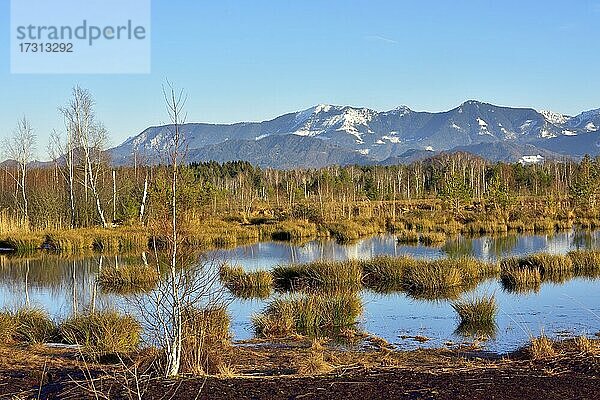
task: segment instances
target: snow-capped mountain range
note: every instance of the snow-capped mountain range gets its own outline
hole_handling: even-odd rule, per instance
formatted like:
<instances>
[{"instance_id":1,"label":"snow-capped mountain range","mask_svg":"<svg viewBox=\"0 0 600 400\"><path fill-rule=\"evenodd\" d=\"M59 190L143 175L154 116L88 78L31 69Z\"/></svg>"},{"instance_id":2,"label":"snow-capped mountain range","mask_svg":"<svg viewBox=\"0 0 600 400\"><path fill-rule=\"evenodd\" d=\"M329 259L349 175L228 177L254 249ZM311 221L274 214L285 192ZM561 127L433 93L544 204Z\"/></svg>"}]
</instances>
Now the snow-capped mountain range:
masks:
<instances>
[{"instance_id":1,"label":"snow-capped mountain range","mask_svg":"<svg viewBox=\"0 0 600 400\"><path fill-rule=\"evenodd\" d=\"M436 113L414 111L405 106L381 112L366 108L321 104L302 111L286 114L268 121L227 124L188 123L182 126L188 150L188 161L214 161L246 160L259 165L281 168L322 166L330 164L402 162L408 154L413 160L416 154L426 154L453 150L470 151L493 160L515 161L525 155L541 155L545 157L580 157L586 153L596 155L600 149L600 109L585 112L573 117L549 111L537 111L531 108L518 108L502 107L471 100L449 111ZM159 163L161 150L168 148L171 126L158 126L148 128L110 151L113 161L118 164L132 163L135 155Z\"/></svg>"}]
</instances>

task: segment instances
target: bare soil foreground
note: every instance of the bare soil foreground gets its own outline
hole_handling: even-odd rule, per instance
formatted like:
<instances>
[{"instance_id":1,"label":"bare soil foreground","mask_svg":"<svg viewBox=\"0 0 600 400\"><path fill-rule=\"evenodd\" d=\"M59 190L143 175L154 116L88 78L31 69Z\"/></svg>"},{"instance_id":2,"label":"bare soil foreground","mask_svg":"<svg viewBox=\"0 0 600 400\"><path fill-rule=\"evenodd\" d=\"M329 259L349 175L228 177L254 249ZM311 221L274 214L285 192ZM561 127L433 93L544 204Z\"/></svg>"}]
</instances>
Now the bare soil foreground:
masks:
<instances>
[{"instance_id":1,"label":"bare soil foreground","mask_svg":"<svg viewBox=\"0 0 600 400\"><path fill-rule=\"evenodd\" d=\"M37 398L44 399L258 399L551 399L598 399L600 395L600 355L597 342L584 350L574 340L554 344L556 354L542 357L534 355L526 349L503 357L482 353L465 348L446 350L392 351L382 348L358 352L336 350L313 343L272 345L250 344L232 347L224 358L219 374L200 377L184 376L176 380L167 380L142 376L144 358L120 364L84 363L77 350L55 349L40 345L25 347L0 347L0 398L23 399Z\"/></svg>"}]
</instances>

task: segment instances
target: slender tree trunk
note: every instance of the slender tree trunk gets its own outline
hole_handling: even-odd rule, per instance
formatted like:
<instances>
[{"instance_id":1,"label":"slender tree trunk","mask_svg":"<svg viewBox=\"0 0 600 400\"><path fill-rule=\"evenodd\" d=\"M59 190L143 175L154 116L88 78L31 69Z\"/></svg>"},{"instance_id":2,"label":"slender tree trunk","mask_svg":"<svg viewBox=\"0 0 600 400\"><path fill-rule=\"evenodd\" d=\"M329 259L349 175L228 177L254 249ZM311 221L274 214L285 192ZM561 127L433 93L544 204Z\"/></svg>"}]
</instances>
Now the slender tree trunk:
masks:
<instances>
[{"instance_id":1,"label":"slender tree trunk","mask_svg":"<svg viewBox=\"0 0 600 400\"><path fill-rule=\"evenodd\" d=\"M117 199L116 188L116 171L114 170L112 171L113 187L113 224L116 220L116 203Z\"/></svg>"},{"instance_id":2,"label":"slender tree trunk","mask_svg":"<svg viewBox=\"0 0 600 400\"><path fill-rule=\"evenodd\" d=\"M144 185L144 189L141 203L140 207L139 218L140 223L142 223L144 215L146 202L147 198L148 188L148 175L147 173L145 178Z\"/></svg>"},{"instance_id":3,"label":"slender tree trunk","mask_svg":"<svg viewBox=\"0 0 600 400\"><path fill-rule=\"evenodd\" d=\"M101 206L101 202L97 188L96 179L94 178L90 156L86 154L87 164L87 168L89 176L89 182L92 193L95 199L96 208L101 221L103 227L105 228L108 226L105 217L104 212Z\"/></svg>"},{"instance_id":4,"label":"slender tree trunk","mask_svg":"<svg viewBox=\"0 0 600 400\"><path fill-rule=\"evenodd\" d=\"M69 183L68 181L69 189L69 195L71 215L71 228L75 228L76 224L75 202L74 195L74 179L73 158L73 154L72 149L69 149L68 154L68 169Z\"/></svg>"},{"instance_id":5,"label":"slender tree trunk","mask_svg":"<svg viewBox=\"0 0 600 400\"><path fill-rule=\"evenodd\" d=\"M27 168L26 164L22 164L21 169L21 191L23 203L24 217L24 221L23 221L26 226L28 226L29 217L28 212L28 202L26 194L26 174Z\"/></svg>"}]
</instances>

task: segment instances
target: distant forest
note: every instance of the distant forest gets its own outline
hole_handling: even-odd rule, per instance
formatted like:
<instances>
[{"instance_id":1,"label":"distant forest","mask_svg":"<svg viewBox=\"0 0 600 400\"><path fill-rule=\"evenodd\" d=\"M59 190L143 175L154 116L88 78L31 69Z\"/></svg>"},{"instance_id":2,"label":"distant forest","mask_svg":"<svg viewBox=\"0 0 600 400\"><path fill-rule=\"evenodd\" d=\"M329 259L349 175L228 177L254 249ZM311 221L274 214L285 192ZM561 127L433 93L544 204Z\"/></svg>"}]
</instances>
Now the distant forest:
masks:
<instances>
[{"instance_id":1,"label":"distant forest","mask_svg":"<svg viewBox=\"0 0 600 400\"><path fill-rule=\"evenodd\" d=\"M384 166L334 166L318 169L276 170L259 168L243 161L220 163L212 162L187 165L181 169L179 201L193 218L225 218L229 216L253 217L259 214L282 219L291 218L318 221L331 221L355 218L358 204L374 207L377 217L395 217L397 206L380 208L381 204L400 204L420 200L432 200L454 212L475 203L506 212L518 206L518 200L525 197L534 197L547 202L559 204L575 214L595 215L597 194L600 182L600 159L585 158L580 162L564 161L525 165L487 162L483 159L466 153L457 153L438 156L406 165ZM61 158L51 167L24 168L19 162L5 163L0 172L0 217L4 231L20 228L35 230L81 227L142 224L164 196L164 181L168 179L166 166L138 165L114 168L101 153L87 155L80 151L72 153L70 163Z\"/></svg>"}]
</instances>

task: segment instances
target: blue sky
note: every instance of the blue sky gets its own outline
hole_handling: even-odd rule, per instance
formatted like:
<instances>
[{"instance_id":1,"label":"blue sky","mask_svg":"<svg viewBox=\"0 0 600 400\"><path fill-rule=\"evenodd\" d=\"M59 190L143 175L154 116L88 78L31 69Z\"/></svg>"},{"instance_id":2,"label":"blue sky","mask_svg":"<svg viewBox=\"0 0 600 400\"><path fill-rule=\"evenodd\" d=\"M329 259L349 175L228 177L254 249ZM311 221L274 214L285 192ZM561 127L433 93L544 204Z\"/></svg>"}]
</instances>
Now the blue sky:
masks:
<instances>
[{"instance_id":1,"label":"blue sky","mask_svg":"<svg viewBox=\"0 0 600 400\"><path fill-rule=\"evenodd\" d=\"M148 126L166 122L160 86L166 77L188 92L188 122L229 122L263 120L320 103L365 106L384 111L404 104L416 110L437 111L450 109L468 99L476 99L501 105L528 106L571 114L600 107L600 63L599 38L600 0L552 1L466 1L365 1L283 1L279 0L229 1L152 1L152 73L145 75L10 75L9 51L10 0L0 0L0 53L4 55L0 67L0 138L9 135L20 116L25 115L30 119L40 139L39 158L45 158L46 139L51 129L60 129L62 124L56 108L65 103L74 83L90 89L96 99L98 117L109 129L113 146Z\"/></svg>"}]
</instances>

